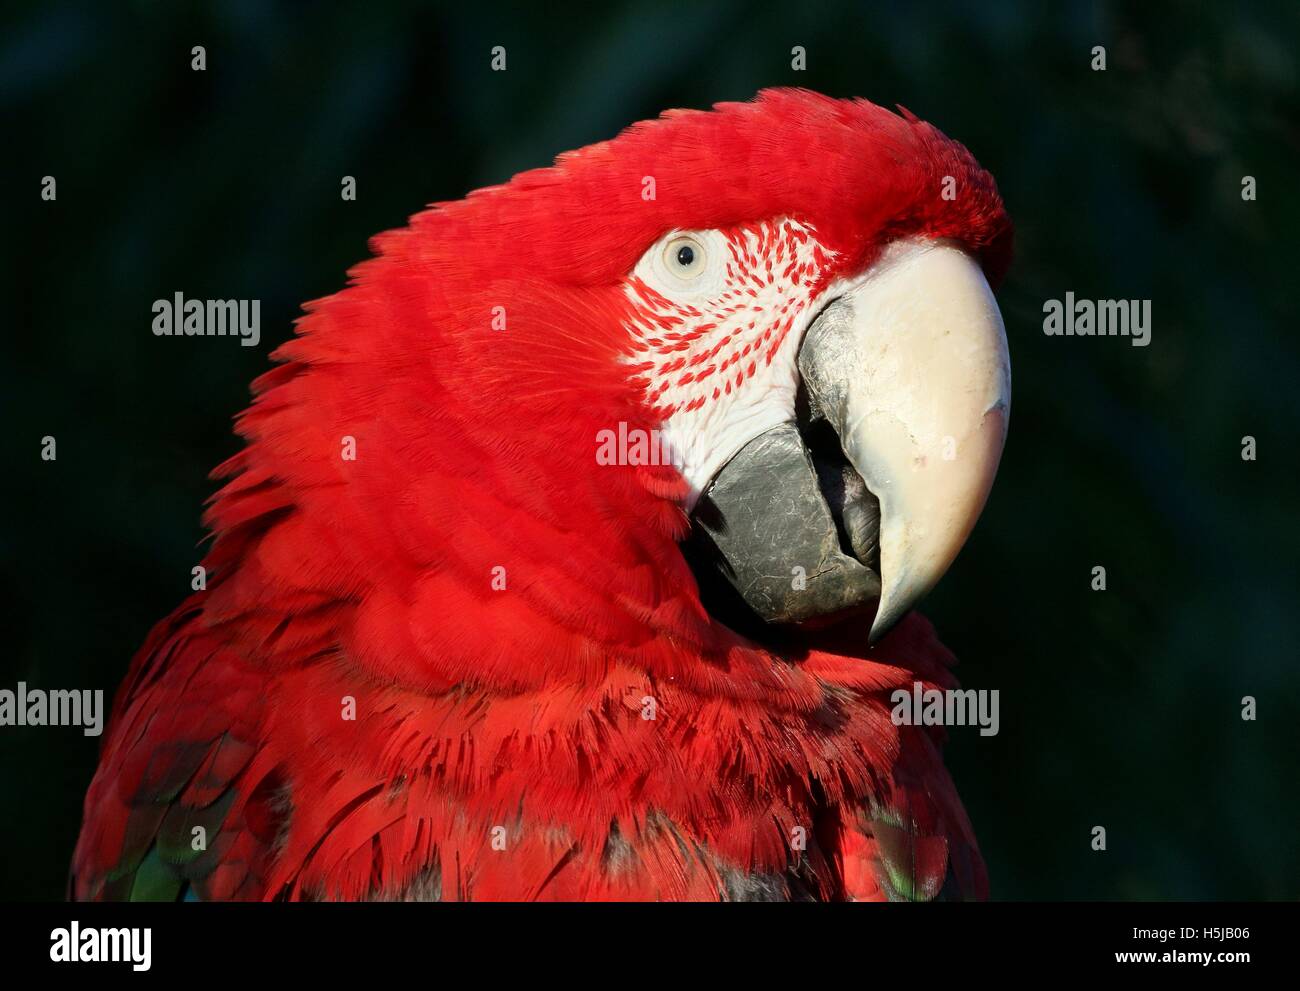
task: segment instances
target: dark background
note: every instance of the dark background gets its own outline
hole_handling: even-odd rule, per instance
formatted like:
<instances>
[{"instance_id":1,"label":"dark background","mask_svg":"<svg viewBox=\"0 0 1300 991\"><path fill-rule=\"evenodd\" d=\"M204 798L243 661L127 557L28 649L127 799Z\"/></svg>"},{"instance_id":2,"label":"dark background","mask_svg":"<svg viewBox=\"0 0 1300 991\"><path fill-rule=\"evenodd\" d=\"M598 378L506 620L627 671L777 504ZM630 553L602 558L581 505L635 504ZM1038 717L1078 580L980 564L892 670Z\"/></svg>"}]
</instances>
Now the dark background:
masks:
<instances>
[{"instance_id":1,"label":"dark background","mask_svg":"<svg viewBox=\"0 0 1300 991\"><path fill-rule=\"evenodd\" d=\"M1300 5L955 3L922 6L846 3L657 3L635 0L593 9L463 4L53 3L11 9L0 26L4 355L0 370L5 477L0 600L8 611L0 687L115 688L146 631L188 592L210 469L237 449L230 423L303 301L338 290L372 234L398 225L429 201L456 198L669 108L748 98L763 85L797 85L909 108L968 145L997 178L1018 228L1018 259L1001 293L1015 371L1012 428L998 484L972 542L924 609L959 656L966 686L1001 690L1001 735L955 729L948 758L987 857L995 897L1021 899L1293 899L1300 895L1296 471ZM1 728L0 743L0 898L60 898L98 743L75 729ZM263 343L154 337L150 303L180 290L188 297L261 298ZM1118 338L1045 338L1041 304L1070 290L1083 297L1152 299L1154 331L1147 349ZM490 48L507 46L508 72L489 72ZM40 437L57 436L58 462L40 461ZM1090 71L1091 46L1107 46L1108 71ZM57 202L39 200L41 176L58 178ZM1258 698L1259 721L1242 722L1241 696ZM339 199L342 175L358 178L358 201ZM791 46L807 47L808 71L790 70ZM207 46L208 71L190 71L194 44ZM1107 567L1108 591L1090 591L1092 566ZM1108 828L1108 851L1090 850L1092 826ZM1258 461L1242 462L1241 437L1258 438ZM1241 177L1257 178L1258 202L1241 201Z\"/></svg>"}]
</instances>

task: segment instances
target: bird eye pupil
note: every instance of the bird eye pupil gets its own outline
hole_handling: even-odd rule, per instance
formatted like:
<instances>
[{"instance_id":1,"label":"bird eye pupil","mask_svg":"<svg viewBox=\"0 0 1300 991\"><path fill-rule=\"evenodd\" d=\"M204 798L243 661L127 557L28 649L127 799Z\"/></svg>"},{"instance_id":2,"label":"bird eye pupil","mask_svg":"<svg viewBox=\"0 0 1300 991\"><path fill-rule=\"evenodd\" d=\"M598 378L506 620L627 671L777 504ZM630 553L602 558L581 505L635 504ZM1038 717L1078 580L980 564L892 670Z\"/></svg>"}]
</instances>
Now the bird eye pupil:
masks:
<instances>
[{"instance_id":1,"label":"bird eye pupil","mask_svg":"<svg viewBox=\"0 0 1300 991\"><path fill-rule=\"evenodd\" d=\"M683 267L688 267L693 263L695 256L693 248L689 246L682 246L677 252L676 257L679 264Z\"/></svg>"}]
</instances>

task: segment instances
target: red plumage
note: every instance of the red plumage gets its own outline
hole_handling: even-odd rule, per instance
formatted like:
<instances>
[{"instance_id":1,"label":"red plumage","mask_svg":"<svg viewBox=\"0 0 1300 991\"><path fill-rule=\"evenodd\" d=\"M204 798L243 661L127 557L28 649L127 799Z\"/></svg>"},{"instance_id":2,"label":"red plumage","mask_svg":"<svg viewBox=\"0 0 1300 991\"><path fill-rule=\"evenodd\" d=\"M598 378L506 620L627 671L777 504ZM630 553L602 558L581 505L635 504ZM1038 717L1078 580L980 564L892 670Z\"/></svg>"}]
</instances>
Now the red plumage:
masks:
<instances>
[{"instance_id":1,"label":"red plumage","mask_svg":"<svg viewBox=\"0 0 1300 991\"><path fill-rule=\"evenodd\" d=\"M805 217L837 255L837 273L862 270L893 236L953 237L971 247L996 281L1009 259L1010 227L993 183L963 148L912 117L799 91L766 91L756 102L671 114L458 202L438 205L372 242L377 257L353 269L348 289L311 305L237 424L247 447L214 473L226 483L210 503L209 584L152 631L117 698L72 868L75 898L148 896L142 875L188 884L201 899L434 897L487 899L720 898L770 877L781 895L825 898L933 895L946 877L976 896L986 887L972 831L940 760L937 731L893 725L888 694L915 681L951 688L950 656L915 614L870 652L863 631L815 634L794 654L749 642L709 616L677 543L687 534L682 481L672 469L597 466L592 437L612 424L658 425L628 364L626 276L646 247L671 228L728 228L777 216ZM967 194L949 203L932 194L941 176L958 175ZM790 834L805 828L808 848L792 862ZM207 830L207 850L192 850L195 825ZM641 198L644 176L656 177L657 198ZM339 457L344 437L355 439L356 460ZM492 329L496 306L506 307L507 330ZM506 568L507 590L492 589L495 567ZM644 697L656 699L656 719L641 719ZM355 721L340 718L346 697L355 699ZM504 828L505 850L493 849L494 827Z\"/></svg>"}]
</instances>

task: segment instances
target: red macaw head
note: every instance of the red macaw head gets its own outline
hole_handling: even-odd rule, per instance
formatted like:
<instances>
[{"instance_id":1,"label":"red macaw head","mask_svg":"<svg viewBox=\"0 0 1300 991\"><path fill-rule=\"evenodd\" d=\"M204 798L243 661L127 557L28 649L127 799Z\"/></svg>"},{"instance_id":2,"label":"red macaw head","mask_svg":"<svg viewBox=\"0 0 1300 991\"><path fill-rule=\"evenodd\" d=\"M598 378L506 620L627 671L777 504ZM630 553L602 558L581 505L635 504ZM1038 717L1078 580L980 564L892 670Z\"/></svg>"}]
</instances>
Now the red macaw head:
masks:
<instances>
[{"instance_id":1,"label":"red macaw head","mask_svg":"<svg viewBox=\"0 0 1300 991\"><path fill-rule=\"evenodd\" d=\"M545 650L547 677L592 671L608 647L682 674L696 655L728 649L736 639L705 610L678 545L694 527L753 615L767 622L807 622L873 608L876 639L943 575L985 502L1005 438L1010 378L1004 331L991 292L1010 259L1011 227L992 179L963 147L909 114L797 90L766 90L753 102L669 113L461 201L438 205L373 242L378 257L354 269L351 288L314 304L240 425L251 446L224 470L238 474L213 505L217 564L244 519L289 503L307 510L263 540L259 571L245 567L214 595L218 610L248 614L269 586L291 588L305 598L346 595L358 610L346 633L354 654L385 670L414 655L426 663L391 673L432 685L472 679L534 685L544 674L521 660ZM312 624L295 621L279 640L309 650Z\"/></svg>"},{"instance_id":2,"label":"red macaw head","mask_svg":"<svg viewBox=\"0 0 1300 991\"><path fill-rule=\"evenodd\" d=\"M881 636L944 572L982 509L1002 447L1010 392L1005 336L990 290L1008 262L1011 229L992 180L963 148L913 117L801 91L766 91L755 102L667 115L498 186L418 214L406 228L381 235L345 290L312 304L238 423L248 445L218 471L206 585L153 631L119 696L72 872L77 897L241 897L708 898L762 887L792 869L822 897L934 896L951 872L963 890L986 890L974 839L927 727L896 725L885 696L897 688L952 684L947 655L923 620L910 618L866 656L865 633ZM510 822L510 852L496 852L486 837ZM793 829L818 838L791 860ZM201 852L190 844L199 825L216 839Z\"/></svg>"}]
</instances>

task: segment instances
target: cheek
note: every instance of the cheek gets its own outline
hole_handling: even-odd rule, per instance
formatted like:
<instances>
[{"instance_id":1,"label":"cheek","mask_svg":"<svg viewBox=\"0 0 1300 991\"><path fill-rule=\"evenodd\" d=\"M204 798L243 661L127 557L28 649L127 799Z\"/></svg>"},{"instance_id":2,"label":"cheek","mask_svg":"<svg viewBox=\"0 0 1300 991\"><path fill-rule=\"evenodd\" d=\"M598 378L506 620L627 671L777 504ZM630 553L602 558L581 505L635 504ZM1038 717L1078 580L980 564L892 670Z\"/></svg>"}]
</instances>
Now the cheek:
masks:
<instances>
[{"instance_id":1,"label":"cheek","mask_svg":"<svg viewBox=\"0 0 1300 991\"><path fill-rule=\"evenodd\" d=\"M640 315L632 339L633 360L648 404L665 416L696 409L727 399L763 380L767 371L781 362L788 345L793 351L793 331L801 324L809 305L808 294L796 291L751 294L741 288L726 292L698 315L660 312Z\"/></svg>"},{"instance_id":2,"label":"cheek","mask_svg":"<svg viewBox=\"0 0 1300 991\"><path fill-rule=\"evenodd\" d=\"M704 298L671 298L635 276L626 289L633 313L628 325L632 364L645 401L663 420L704 410L715 420L714 406L755 405L773 388L793 393L794 351L816 295L826 282L834 256L820 245L809 226L788 219L730 232L715 250L715 266L722 275L716 290Z\"/></svg>"}]
</instances>

